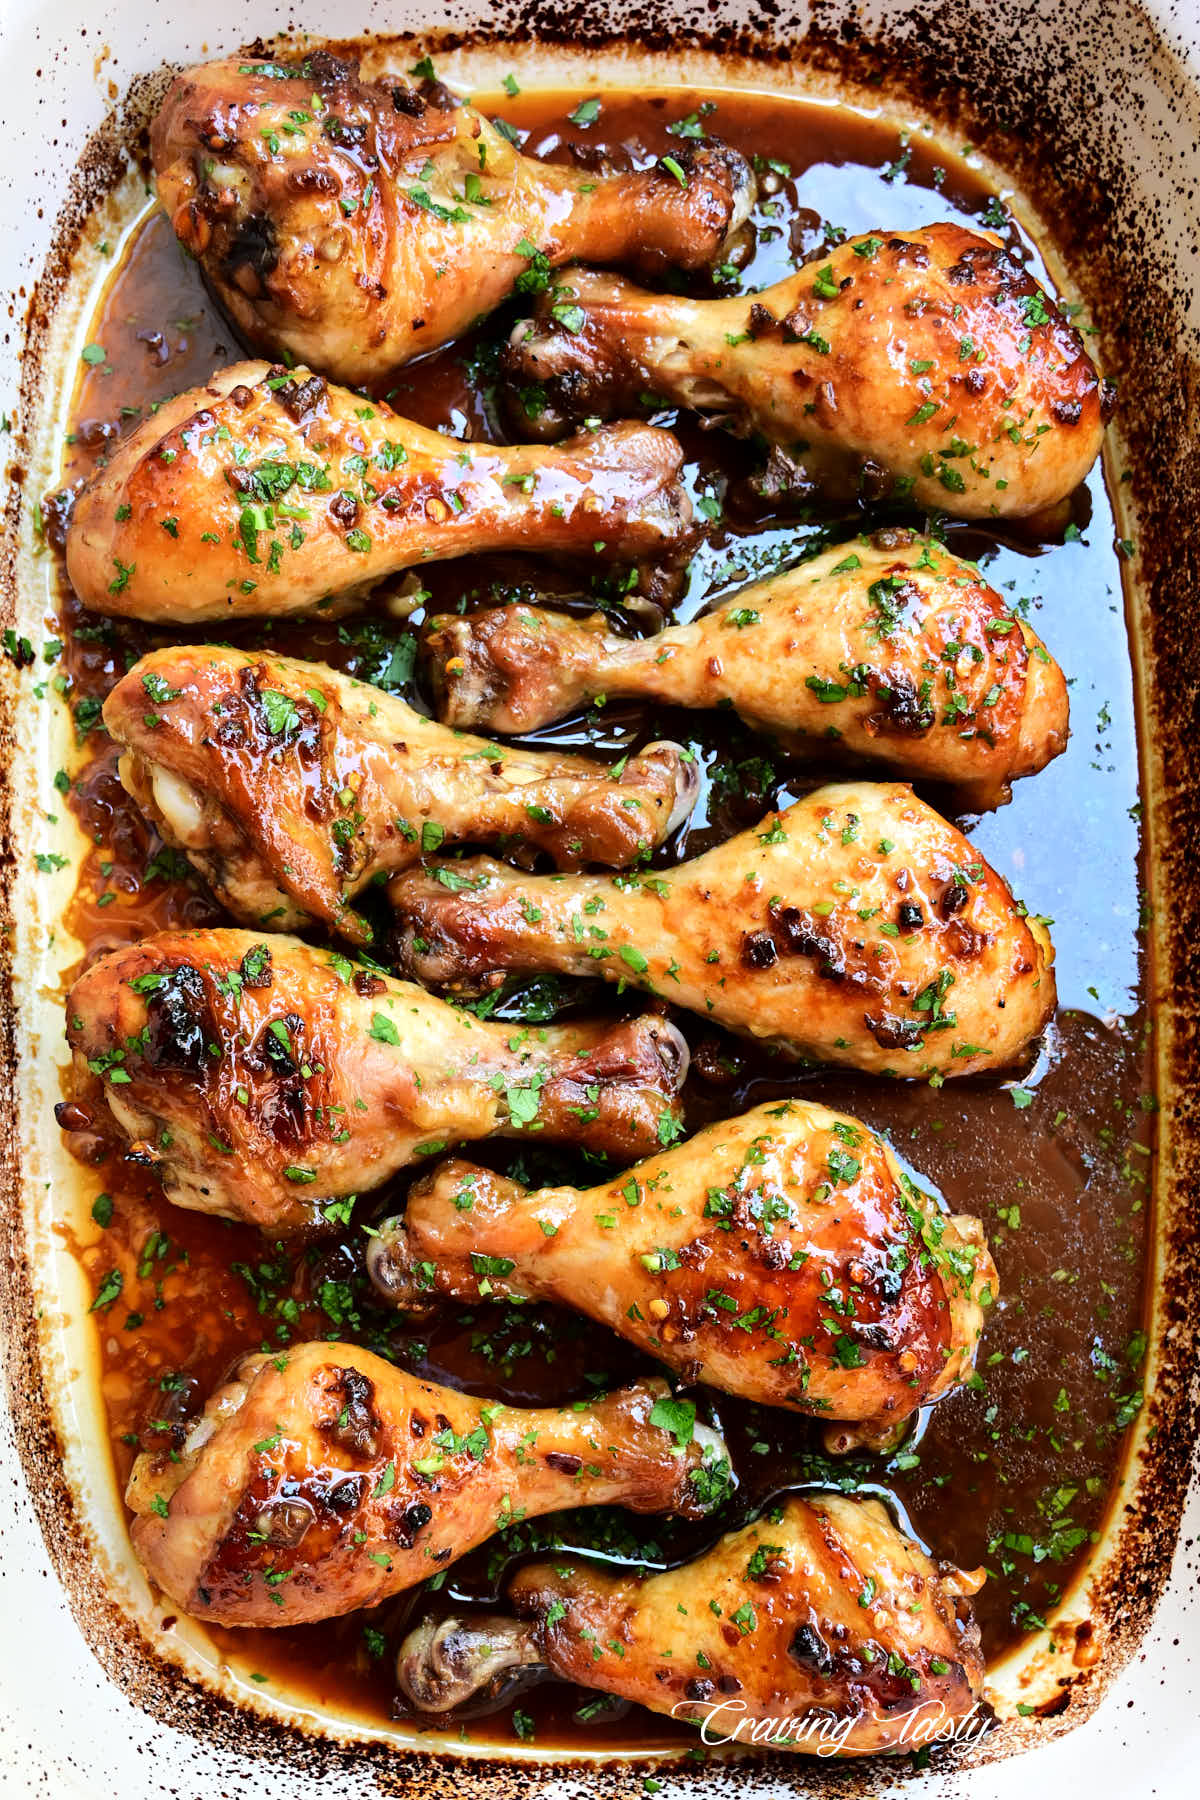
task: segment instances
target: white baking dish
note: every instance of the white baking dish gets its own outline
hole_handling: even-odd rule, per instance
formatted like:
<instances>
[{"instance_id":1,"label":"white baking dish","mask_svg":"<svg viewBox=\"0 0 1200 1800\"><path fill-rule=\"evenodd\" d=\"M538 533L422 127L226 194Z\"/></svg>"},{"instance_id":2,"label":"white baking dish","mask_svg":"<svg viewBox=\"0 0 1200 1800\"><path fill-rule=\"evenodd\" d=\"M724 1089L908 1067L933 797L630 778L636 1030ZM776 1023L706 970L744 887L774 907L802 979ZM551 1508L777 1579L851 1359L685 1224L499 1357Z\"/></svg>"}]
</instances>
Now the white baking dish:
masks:
<instances>
[{"instance_id":1,"label":"white baking dish","mask_svg":"<svg viewBox=\"0 0 1200 1800\"><path fill-rule=\"evenodd\" d=\"M37 925L62 896L28 886L18 865L15 914L16 1094L25 1204L9 1198L14 1257L30 1256L28 1289L18 1278L9 1297L11 1397L20 1425L49 1426L62 1446L23 1430L24 1472L7 1425L1 1447L14 1501L3 1527L0 1760L9 1792L100 1795L315 1793L322 1768L392 1792L394 1778L423 1793L463 1784L463 1767L336 1748L337 1722L296 1717L306 1736L274 1733L234 1706L263 1708L262 1696L216 1666L201 1634L177 1633L172 1652L227 1697L189 1710L188 1690L145 1656L136 1629L120 1617L145 1612L146 1590L123 1537L89 1381L71 1347L83 1308L76 1269L51 1236L46 1184L65 1178L51 1115L62 1023L53 996L62 950ZM434 29L509 35L499 48L467 44L439 53L439 73L469 89L516 67L524 86L730 80L879 104L869 52L834 74L833 38L854 17L868 42L920 49L925 77L919 94L884 90L890 105L918 125L996 89L1072 123L1054 136L1067 183L1086 169L1112 195L1112 240L1137 245L1158 324L1180 334L1173 351L1200 356L1200 290L1195 279L1200 203L1194 180L1200 117L1200 19L1194 1L1156 31L1152 9L1094 0L1007 19L973 0L945 15L938 7L822 7L810 39L781 12L725 3L705 21L726 59L699 45L686 7L579 9L577 14L515 3L498 10L462 0L433 19L419 6L310 7L303 22L308 31ZM80 175L73 168L87 141L142 74L220 53L294 23L282 8L214 6L200 23L151 8L54 7L8 0L4 48L11 166L5 220L5 271L14 296L2 355L4 407L49 462L55 421L19 383L25 309L59 232L60 213L87 206L108 187L124 126L97 140ZM1187 1657L1200 1651L1186 1546L1200 1521L1200 1498L1193 1494L1172 1582L1135 1660L1085 1726L1020 1758L926 1777L934 1791L992 1795L1086 1782L1096 1794L1189 1792L1200 1735L1200 1692ZM1132 1650L1172 1544L1171 1495L1160 1485L1158 1502L1134 1493L1132 1470L1129 1501L1146 1527L1160 1504L1163 1528L1137 1559L1113 1532L1098 1553L1145 1591L1108 1592L1097 1606L1085 1588L1067 1598L1061 1655L1069 1657L1072 1622L1102 1617L1114 1663ZM13 844L26 846L53 725L24 713L12 751ZM44 279L30 328L50 373L70 354L80 322ZM815 1779L797 1758L785 1776L704 1772L704 1787L751 1783L763 1793ZM41 631L38 565L26 558L16 598L21 627ZM1006 1673L1012 1691L1042 1700L1057 1671L1044 1655L1037 1666ZM1170 790L1151 753L1148 774L1164 821L1192 770L1174 765ZM26 1477L39 1486L39 1517L76 1615L63 1602L26 1494ZM1069 245L1066 272L1085 284L1101 246ZM642 1778L610 1768L589 1783L611 1793L640 1790ZM993 1746L1053 1737L1054 1721L1036 1720ZM1140 639L1147 695L1156 695L1149 633ZM626 29L628 42L588 50L588 37ZM1186 442L1182 395L1163 427ZM523 26L574 46L521 44ZM1176 1470L1186 1407L1171 1413ZM105 1677L84 1636L121 1678L126 1692ZM1181 1346L1185 1333L1161 1320L1163 1347ZM520 1776L489 1770L491 1785L515 1790ZM754 55L793 45L791 63ZM590 1778L573 1771L561 1779L574 1792ZM1080 1666L1080 1691L1103 1685ZM34 499L45 484L36 469L28 485ZM1005 145L981 142L1004 163Z\"/></svg>"}]
</instances>

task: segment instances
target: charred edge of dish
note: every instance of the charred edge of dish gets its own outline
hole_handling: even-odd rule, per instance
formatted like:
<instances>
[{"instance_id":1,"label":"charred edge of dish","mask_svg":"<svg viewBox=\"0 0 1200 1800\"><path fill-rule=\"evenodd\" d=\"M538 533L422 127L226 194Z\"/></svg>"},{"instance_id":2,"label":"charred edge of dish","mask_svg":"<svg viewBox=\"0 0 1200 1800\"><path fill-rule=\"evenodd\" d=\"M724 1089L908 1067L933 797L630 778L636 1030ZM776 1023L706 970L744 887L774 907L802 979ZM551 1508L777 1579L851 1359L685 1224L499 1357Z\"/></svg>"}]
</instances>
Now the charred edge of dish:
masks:
<instances>
[{"instance_id":1,"label":"charred edge of dish","mask_svg":"<svg viewBox=\"0 0 1200 1800\"><path fill-rule=\"evenodd\" d=\"M1123 389L1120 427L1131 450L1145 592L1155 594L1155 611L1143 621L1149 669L1171 668L1171 694L1200 681L1200 634L1189 635L1190 597L1200 585L1200 548L1189 528L1200 489L1200 443L1191 430L1197 375L1175 325L1184 301L1150 278L1140 247L1169 226L1119 163L1101 169L1077 127L1090 113L1090 65L1044 67L1001 33L1021 22L996 13L990 38L957 32L954 12L899 14L893 40L870 43L859 25L822 0L804 10L756 9L736 34L668 28L662 9L610 5L600 25L583 8L509 2L485 32L329 41L333 54L394 44L448 50L510 44L514 35L573 49L628 45L650 52L707 51L762 66L800 61L817 77L836 77L846 99L906 101L934 117L949 140L981 142L1037 206L1098 327L1108 370L1139 376ZM455 1800L466 1787L504 1799L531 1794L546 1778L546 1765L423 1754L372 1741L347 1748L243 1709L207 1688L198 1711L195 1684L145 1639L109 1595L64 1477L33 1324L33 1290L16 1203L19 1162L11 1107L0 1131L6 1206L0 1232L11 1251L4 1273L5 1373L22 1406L14 1412L18 1448L51 1556L88 1642L107 1671L146 1711L188 1733L204 1729L208 1746L258 1754L313 1773L371 1774L379 1792ZM1134 1652L1167 1577L1200 1420L1191 1382L1198 1328L1186 1296L1200 1284L1200 1228L1185 1221L1187 1202L1200 1196L1200 1096L1188 1096L1185 1080L1200 1058L1200 1014L1178 1008L1165 1073L1179 1123L1169 1234L1171 1265L1161 1302L1170 1327L1149 1411L1156 1435L1094 1597L1093 1618L1105 1640L1101 1660L1060 1677L1060 1694L1031 1718L1007 1724L968 1759L978 1763L1060 1735L1090 1714L1111 1678ZM89 215L137 158L145 162L145 131L174 69L138 78L83 152L27 310L22 381L0 563L0 609L12 617L23 470L51 324ZM1161 791L1160 766L1171 771L1170 827L1156 846L1156 893L1172 895L1171 915L1162 912L1153 946L1161 956L1160 984L1175 995L1200 991L1200 872L1188 864L1200 827L1200 754L1151 679L1138 695L1140 751L1155 744L1154 793ZM907 1771L876 1759L829 1773L778 1752L757 1759L770 1775L864 1797ZM589 1766L588 1789L615 1800L640 1796L645 1771L690 1773L721 1797L738 1777L727 1769L634 1757L617 1768ZM13 1092L15 1061L9 941L0 941L0 1067ZM13 727L8 709L0 717L0 753L12 751ZM11 872L3 870L0 891L11 917ZM1113 232L1113 217L1140 220L1137 231ZM270 53L261 39L247 53ZM0 799L7 823L8 782Z\"/></svg>"}]
</instances>

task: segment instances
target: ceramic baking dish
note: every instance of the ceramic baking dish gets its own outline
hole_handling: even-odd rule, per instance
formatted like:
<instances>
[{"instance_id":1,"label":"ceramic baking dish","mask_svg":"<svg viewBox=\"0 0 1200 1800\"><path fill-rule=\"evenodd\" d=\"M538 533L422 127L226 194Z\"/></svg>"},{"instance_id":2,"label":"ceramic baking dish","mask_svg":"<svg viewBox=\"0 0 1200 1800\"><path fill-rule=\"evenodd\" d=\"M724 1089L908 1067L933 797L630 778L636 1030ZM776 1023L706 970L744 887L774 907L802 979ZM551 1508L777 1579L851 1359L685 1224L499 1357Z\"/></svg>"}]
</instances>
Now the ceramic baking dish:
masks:
<instances>
[{"instance_id":1,"label":"ceramic baking dish","mask_svg":"<svg viewBox=\"0 0 1200 1800\"><path fill-rule=\"evenodd\" d=\"M1186 1657L1200 1648L1186 1552L1172 1565L1194 1444L1199 1126L1195 1098L1200 757L1193 724L1200 655L1193 597L1200 583L1193 516L1200 493L1200 293L1197 286L1200 18L1102 0L1002 14L973 0L956 7L712 5L700 26L686 7L483 5L463 0L432 17L417 5L307 8L306 31L405 31L437 51L440 74L467 89L495 86L513 68L525 86L732 84L885 110L949 143L969 141L1019 196L1055 277L1078 288L1100 330L1103 364L1124 372L1113 465L1134 470L1119 492L1122 530L1137 547L1127 594L1138 688L1151 872L1146 914L1157 1037L1160 1146L1147 1394L1122 1486L1089 1563L1043 1632L992 1671L1001 1728L930 1784L982 1796L1069 1779L1097 1792L1181 1792L1200 1734ZM0 1761L13 1793L309 1793L323 1777L412 1792L517 1791L533 1776L534 1752L464 1754L263 1697L186 1620L164 1638L125 1535L85 1348L87 1294L56 1225L69 1215L72 1172L51 1116L64 1052L57 985L73 949L54 925L70 879L31 879L32 854L64 726L57 713L11 683L4 723L11 1000L2 1027L7 1080L4 1320L10 1418L2 1444L12 1501L1 1526L5 1585ZM50 483L89 293L87 248L118 215L125 149L161 91L160 72L296 25L283 7L212 5L200 22L141 7L9 3L4 49L10 158L4 269L11 296L2 357L10 489L3 571L7 625L39 639L47 603L46 568L32 523L38 498ZM814 1788L827 1773L806 1761L653 1772L668 1787ZM539 1771L574 1792L640 1792L649 1766L603 1757ZM1141 1656L1097 1717L1071 1738L1142 1643ZM837 1779L879 1794L893 1777L878 1770ZM381 65L410 61L408 46L378 46ZM71 1612L46 1574L47 1551ZM1165 1587L1157 1628L1144 1636Z\"/></svg>"}]
</instances>

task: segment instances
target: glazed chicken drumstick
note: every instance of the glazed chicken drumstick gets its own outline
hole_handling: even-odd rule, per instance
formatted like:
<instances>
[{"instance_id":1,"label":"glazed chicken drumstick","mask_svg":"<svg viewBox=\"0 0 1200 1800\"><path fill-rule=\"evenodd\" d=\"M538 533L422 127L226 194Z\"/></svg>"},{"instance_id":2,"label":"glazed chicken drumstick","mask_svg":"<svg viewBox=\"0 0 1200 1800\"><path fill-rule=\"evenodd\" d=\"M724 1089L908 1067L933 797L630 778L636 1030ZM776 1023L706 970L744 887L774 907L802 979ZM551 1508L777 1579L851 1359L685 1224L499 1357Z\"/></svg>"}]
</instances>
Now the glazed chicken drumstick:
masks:
<instances>
[{"instance_id":1,"label":"glazed chicken drumstick","mask_svg":"<svg viewBox=\"0 0 1200 1800\"><path fill-rule=\"evenodd\" d=\"M410 1188L405 1213L382 1224L368 1249L368 1270L382 1295L409 1311L423 1311L432 1300L480 1301L477 1248L487 1245L489 1297L549 1300L573 1306L637 1344L690 1384L700 1381L751 1400L857 1425L830 1447L893 1440L915 1409L952 1389L969 1375L997 1278L977 1219L947 1217L901 1168L889 1146L859 1121L802 1100L787 1100L717 1124L587 1191L565 1186L532 1192L486 1169L451 1159Z\"/></svg>"},{"instance_id":2,"label":"glazed chicken drumstick","mask_svg":"<svg viewBox=\"0 0 1200 1800\"><path fill-rule=\"evenodd\" d=\"M80 600L93 610L176 625L346 608L363 603L381 580L423 562L503 549L628 558L668 549L689 535L691 511L680 481L682 450L671 434L638 423L605 427L561 445L502 447L452 438L418 425L302 369L245 361L219 370L207 382L164 403L123 441L78 496L66 540L67 573Z\"/></svg>"},{"instance_id":3,"label":"glazed chicken drumstick","mask_svg":"<svg viewBox=\"0 0 1200 1800\"><path fill-rule=\"evenodd\" d=\"M524 1564L509 1585L508 1601L518 1616L428 1617L404 1639L395 1665L399 1690L418 1713L445 1714L473 1699L477 1705L542 1675L598 1689L701 1727L705 1743L756 1743L825 1755L862 1755L923 1748L940 1727L970 1718L982 1701L986 1669L969 1600L982 1584L983 1571L967 1573L934 1562L896 1527L880 1501L830 1493L792 1496L757 1522L721 1538L712 1550L682 1567L637 1578L570 1555Z\"/></svg>"},{"instance_id":4,"label":"glazed chicken drumstick","mask_svg":"<svg viewBox=\"0 0 1200 1800\"><path fill-rule=\"evenodd\" d=\"M510 1521L562 1508L619 1503L636 1511L702 1517L728 1486L728 1464L719 1434L699 1424L685 1440L665 1381L644 1381L587 1404L534 1411L493 1404L417 1378L352 1344L309 1343L243 1358L226 1384L212 1395L201 1418L165 1445L137 1457L127 1491L135 1550L152 1579L186 1612L225 1626L281 1626L329 1618L385 1600L439 1572Z\"/></svg>"},{"instance_id":5,"label":"glazed chicken drumstick","mask_svg":"<svg viewBox=\"0 0 1200 1800\"><path fill-rule=\"evenodd\" d=\"M209 283L245 341L272 355L282 350L347 383L363 383L461 334L514 291L536 292L547 285L550 268L576 256L599 263L642 259L692 269L719 260L725 240L749 214L754 182L744 158L720 146L676 150L686 181L661 165L641 173L592 172L524 157L485 117L434 81L361 80L356 65L321 51L293 64L230 58L189 69L174 81L150 132L159 198L185 248L198 259Z\"/></svg>"},{"instance_id":6,"label":"glazed chicken drumstick","mask_svg":"<svg viewBox=\"0 0 1200 1800\"><path fill-rule=\"evenodd\" d=\"M545 419L633 413L646 391L763 435L789 450L809 483L843 496L903 500L969 517L1038 514L1072 493L1096 461L1114 392L1099 376L1077 333L1043 289L994 239L953 222L902 233L858 236L759 295L709 302L649 293L618 277L578 268L567 269L532 321L517 326L509 348L512 371L547 396Z\"/></svg>"},{"instance_id":7,"label":"glazed chicken drumstick","mask_svg":"<svg viewBox=\"0 0 1200 1800\"><path fill-rule=\"evenodd\" d=\"M620 637L599 613L585 620L522 604L435 618L426 643L441 716L449 725L515 733L536 730L599 695L705 708L731 706L746 722L788 744L831 746L888 765L906 774L955 783L966 805L992 807L1007 798L1011 780L1037 771L1066 747L1069 703L1064 675L1032 630L1012 613L976 569L933 540L895 528L847 543L728 597L698 619L645 638Z\"/></svg>"},{"instance_id":8,"label":"glazed chicken drumstick","mask_svg":"<svg viewBox=\"0 0 1200 1800\"><path fill-rule=\"evenodd\" d=\"M371 926L350 902L383 872L403 868L444 843L493 840L516 854L544 851L560 868L595 862L619 868L658 845L689 812L699 790L695 767L674 744L651 745L613 775L604 763L580 756L510 749L439 726L398 699L319 664L202 645L162 650L145 657L119 682L104 704L104 724L125 751L119 765L123 782L169 843L184 850L219 898L245 923L290 930L319 921L359 944L370 941Z\"/></svg>"},{"instance_id":9,"label":"glazed chicken drumstick","mask_svg":"<svg viewBox=\"0 0 1200 1800\"><path fill-rule=\"evenodd\" d=\"M677 868L637 877L521 876L483 857L399 875L390 884L400 965L427 982L471 991L500 983L503 971L549 971L633 984L789 1054L892 1076L960 1075L1005 1069L1042 1030L1055 1006L1052 947L1041 921L1023 915L1006 884L961 834L902 784L846 783L821 787L783 812Z\"/></svg>"},{"instance_id":10,"label":"glazed chicken drumstick","mask_svg":"<svg viewBox=\"0 0 1200 1800\"><path fill-rule=\"evenodd\" d=\"M219 929L165 932L105 955L76 980L67 997L67 1034L75 1065L75 1100L66 1118L101 1094L139 1161L158 1166L167 1198L182 1206L253 1223L272 1232L331 1230L346 1224L351 1197L375 1187L410 1162L484 1136L532 1133L629 1159L679 1135L675 1101L688 1067L682 1035L659 1016L526 1030L479 1020L423 992L292 939Z\"/></svg>"}]
</instances>

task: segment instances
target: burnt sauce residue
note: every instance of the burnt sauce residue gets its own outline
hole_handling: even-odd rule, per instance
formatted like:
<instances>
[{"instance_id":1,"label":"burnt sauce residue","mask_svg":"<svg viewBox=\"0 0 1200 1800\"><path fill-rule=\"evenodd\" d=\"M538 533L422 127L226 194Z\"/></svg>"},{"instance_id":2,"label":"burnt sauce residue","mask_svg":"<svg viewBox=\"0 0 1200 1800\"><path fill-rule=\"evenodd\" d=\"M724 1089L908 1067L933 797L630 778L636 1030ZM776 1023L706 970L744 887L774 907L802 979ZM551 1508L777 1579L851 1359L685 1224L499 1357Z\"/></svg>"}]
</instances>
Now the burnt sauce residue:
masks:
<instances>
[{"instance_id":1,"label":"burnt sauce residue","mask_svg":"<svg viewBox=\"0 0 1200 1800\"><path fill-rule=\"evenodd\" d=\"M581 1547L649 1568L686 1557L792 1483L879 1491L935 1553L990 1575L976 1605L990 1656L1042 1626L1101 1524L1140 1393L1152 1093L1143 976L1136 740L1118 545L1103 474L1095 470L1055 544L933 521L1036 625L1071 679L1071 747L994 815L958 820L1033 911L1053 918L1061 1008L1034 1065L1002 1076L933 1086L804 1073L683 1017L695 1060L687 1094L690 1127L797 1090L865 1117L951 1205L985 1220L1004 1296L990 1314L975 1381L927 1414L892 1459L825 1460L806 1421L710 1395L733 1447L740 1488L720 1521L701 1527L588 1511L514 1525L446 1573L370 1616L271 1632L215 1633L268 1690L286 1686L387 1716L393 1709L392 1654L406 1625L426 1609L494 1601L511 1560L545 1545ZM418 1334L373 1305L363 1272L361 1219L336 1242L296 1253L241 1227L172 1209L96 1120L79 1119L70 1141L103 1183L96 1241L80 1251L92 1282L114 1454L122 1481L137 1449L195 1411L239 1350L324 1335L364 1341L420 1373L516 1404L552 1403L589 1394L644 1367L630 1348L566 1311L495 1304L453 1312ZM752 256L686 288L724 294L764 287L848 232L917 226L956 214L995 230L1036 271L1041 265L1005 210L964 164L878 124L789 101L701 94L608 95L588 130L566 122L578 96L501 96L494 105L538 155L648 161L703 128L755 155L761 183ZM425 597L407 623L381 607L345 621L240 627L236 641L326 661L426 706L413 660L422 611L552 594L576 609L603 608L630 633L693 616L706 602L863 526L867 514L781 508L769 495L761 449L664 413L687 447L691 489L709 523L706 541L679 574L558 567L519 557L480 557L421 570ZM85 614L63 583L56 678L73 711L80 757L66 799L91 841L68 920L93 955L158 928L221 921L222 913L124 795L97 711L116 677L168 633ZM92 325L62 477L68 491L157 400L199 381L240 351L160 214L149 216L133 239ZM838 771L788 760L735 722L628 705L595 707L531 740L617 755L659 736L692 744L706 772L702 805L659 860L694 854ZM381 391L401 414L469 437L518 438L518 413L499 388L495 357L514 316L505 311L473 337L403 371ZM667 1721L578 1690L545 1686L464 1729L484 1739L652 1744L684 1735ZM498 1016L537 1019L622 1005L607 990L541 979L505 999ZM597 1178L597 1165L517 1145L484 1147L482 1157L529 1180ZM61 549L63 500L47 507L48 538ZM364 1218L396 1208L404 1184L373 1199ZM954 797L931 789L927 798L953 816Z\"/></svg>"}]
</instances>

